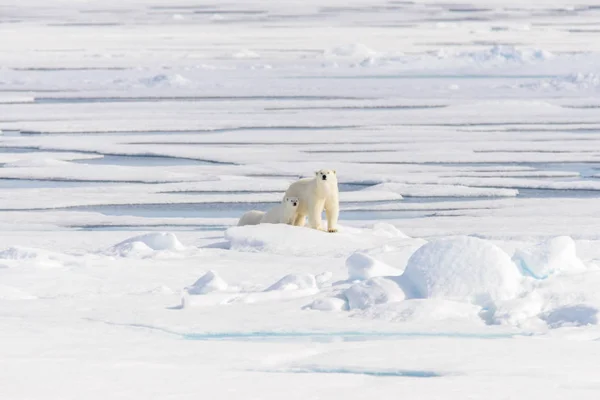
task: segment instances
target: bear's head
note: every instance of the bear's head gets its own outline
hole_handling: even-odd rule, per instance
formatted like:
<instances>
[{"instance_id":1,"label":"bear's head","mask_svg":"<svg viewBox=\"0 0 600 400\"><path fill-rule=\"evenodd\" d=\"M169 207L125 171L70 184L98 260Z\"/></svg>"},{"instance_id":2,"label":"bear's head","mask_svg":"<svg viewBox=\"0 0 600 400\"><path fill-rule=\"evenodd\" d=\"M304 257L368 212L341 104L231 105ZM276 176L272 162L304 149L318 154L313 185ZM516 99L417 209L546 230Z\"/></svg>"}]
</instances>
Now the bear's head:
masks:
<instances>
[{"instance_id":1,"label":"bear's head","mask_svg":"<svg viewBox=\"0 0 600 400\"><path fill-rule=\"evenodd\" d=\"M284 199L284 203L286 207L293 208L297 208L299 201L298 197L285 197Z\"/></svg>"},{"instance_id":2,"label":"bear's head","mask_svg":"<svg viewBox=\"0 0 600 400\"><path fill-rule=\"evenodd\" d=\"M331 170L323 169L315 172L317 181L320 182L325 183L330 182L337 183L337 179L336 172L335 170Z\"/></svg>"}]
</instances>

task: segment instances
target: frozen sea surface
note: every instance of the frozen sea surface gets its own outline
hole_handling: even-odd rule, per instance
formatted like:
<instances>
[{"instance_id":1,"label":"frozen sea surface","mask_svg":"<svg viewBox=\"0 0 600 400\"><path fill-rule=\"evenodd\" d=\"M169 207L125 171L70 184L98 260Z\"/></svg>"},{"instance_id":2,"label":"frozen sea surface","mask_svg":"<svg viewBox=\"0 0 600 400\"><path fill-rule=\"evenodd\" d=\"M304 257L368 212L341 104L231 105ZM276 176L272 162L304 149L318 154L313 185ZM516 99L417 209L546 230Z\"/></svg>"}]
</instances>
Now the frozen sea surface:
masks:
<instances>
[{"instance_id":1,"label":"frozen sea surface","mask_svg":"<svg viewBox=\"0 0 600 400\"><path fill-rule=\"evenodd\" d=\"M598 399L600 391L598 376L600 232L600 46L597 39L600 8L594 3L564 4L548 0L456 3L349 0L278 2L259 0L225 3L182 0L55 2L28 0L0 5L0 311L0 399L277 399L399 397L462 399L466 396L491 399ZM279 225L235 228L239 217L249 209L266 210L278 202L290 183L323 168L336 169L341 193L340 232L335 235Z\"/></svg>"}]
</instances>

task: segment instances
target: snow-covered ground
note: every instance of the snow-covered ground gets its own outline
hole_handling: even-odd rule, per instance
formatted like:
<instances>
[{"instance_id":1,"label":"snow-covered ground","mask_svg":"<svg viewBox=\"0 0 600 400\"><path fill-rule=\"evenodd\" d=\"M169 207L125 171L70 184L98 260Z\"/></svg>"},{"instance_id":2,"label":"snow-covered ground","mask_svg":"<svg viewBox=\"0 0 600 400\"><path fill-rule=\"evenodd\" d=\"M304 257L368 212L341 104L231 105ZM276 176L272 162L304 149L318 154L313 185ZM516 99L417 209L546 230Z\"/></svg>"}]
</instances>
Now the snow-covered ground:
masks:
<instances>
[{"instance_id":1,"label":"snow-covered ground","mask_svg":"<svg viewBox=\"0 0 600 400\"><path fill-rule=\"evenodd\" d=\"M0 4L0 372L0 399L363 399L367 397L425 399L599 399L600 326L600 44L597 40L600 4L550 1L484 0L468 3L368 0L288 1L250 0L227 3L185 0L96 0L83 2L27 0ZM332 234L282 225L235 226L239 217L249 209L266 210L278 201L289 184L322 168L337 169L341 194L340 233Z\"/></svg>"}]
</instances>

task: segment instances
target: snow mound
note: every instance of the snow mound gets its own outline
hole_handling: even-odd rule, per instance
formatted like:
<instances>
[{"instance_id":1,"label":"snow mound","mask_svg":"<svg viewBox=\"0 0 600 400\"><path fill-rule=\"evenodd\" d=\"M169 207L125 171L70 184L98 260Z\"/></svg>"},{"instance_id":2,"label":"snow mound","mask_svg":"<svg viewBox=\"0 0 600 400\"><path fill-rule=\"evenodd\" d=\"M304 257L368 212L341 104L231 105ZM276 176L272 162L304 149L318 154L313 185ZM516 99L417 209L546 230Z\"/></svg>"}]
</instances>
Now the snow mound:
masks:
<instances>
[{"instance_id":1,"label":"snow mound","mask_svg":"<svg viewBox=\"0 0 600 400\"><path fill-rule=\"evenodd\" d=\"M402 301L407 297L398 283L390 279L380 277L376 277L365 281L355 284L343 292L343 296L347 299L349 310L360 309L365 309L380 304Z\"/></svg>"},{"instance_id":2,"label":"snow mound","mask_svg":"<svg viewBox=\"0 0 600 400\"><path fill-rule=\"evenodd\" d=\"M347 309L347 303L345 299L334 297L327 297L329 298L318 299L313 302L307 307L314 310L325 311L341 311Z\"/></svg>"},{"instance_id":3,"label":"snow mound","mask_svg":"<svg viewBox=\"0 0 600 400\"><path fill-rule=\"evenodd\" d=\"M346 266L348 269L349 280L366 280L374 277L383 276L396 276L401 275L401 271L394 268L368 255L358 252L351 255L346 261Z\"/></svg>"},{"instance_id":4,"label":"snow mound","mask_svg":"<svg viewBox=\"0 0 600 400\"><path fill-rule=\"evenodd\" d=\"M585 270L585 266L581 260L576 256L576 245L572 238L567 236L559 236L546 241L526 249L520 249L516 251L513 257L513 261L520 267L523 274L538 279L544 279L558 272L579 272Z\"/></svg>"},{"instance_id":5,"label":"snow mound","mask_svg":"<svg viewBox=\"0 0 600 400\"><path fill-rule=\"evenodd\" d=\"M142 78L138 81L143 85L149 87L184 87L190 85L191 81L184 77L178 74L169 75L165 74L160 74L145 78Z\"/></svg>"},{"instance_id":6,"label":"snow mound","mask_svg":"<svg viewBox=\"0 0 600 400\"><path fill-rule=\"evenodd\" d=\"M133 237L115 245L108 250L110 254L122 257L139 256L146 256L151 255L157 251L167 251L176 252L186 249L179 241L173 233L156 232Z\"/></svg>"},{"instance_id":7,"label":"snow mound","mask_svg":"<svg viewBox=\"0 0 600 400\"><path fill-rule=\"evenodd\" d=\"M0 300L29 300L36 299L36 297L25 292L17 288L0 284Z\"/></svg>"},{"instance_id":8,"label":"snow mound","mask_svg":"<svg viewBox=\"0 0 600 400\"><path fill-rule=\"evenodd\" d=\"M194 284L190 286L185 288L188 293L194 295L200 295L209 293L213 292L224 291L228 289L228 285L216 272L211 270L198 279Z\"/></svg>"},{"instance_id":9,"label":"snow mound","mask_svg":"<svg viewBox=\"0 0 600 400\"><path fill-rule=\"evenodd\" d=\"M401 236L395 237L389 237L390 233L384 230L360 229L341 227L339 233L330 233L303 227L298 227L282 224L261 224L261 225L234 227L228 229L225 233L225 238L229 243L229 250L249 252L263 252L284 255L307 257L318 256L347 256L356 251L364 251L389 244L413 242L413 239L406 239Z\"/></svg>"},{"instance_id":10,"label":"snow mound","mask_svg":"<svg viewBox=\"0 0 600 400\"><path fill-rule=\"evenodd\" d=\"M303 290L310 289L317 289L317 282L315 276L311 274L290 274L285 276L275 283L267 288L264 292L273 291Z\"/></svg>"},{"instance_id":11,"label":"snow mound","mask_svg":"<svg viewBox=\"0 0 600 400\"><path fill-rule=\"evenodd\" d=\"M466 301L481 305L485 305L492 301L505 300L515 297L520 290L521 276L517 268L505 252L490 242L481 239L470 237L457 237L437 240L424 245L412 255L402 276L404 282L409 285L415 297L420 298L444 298L453 300Z\"/></svg>"}]
</instances>

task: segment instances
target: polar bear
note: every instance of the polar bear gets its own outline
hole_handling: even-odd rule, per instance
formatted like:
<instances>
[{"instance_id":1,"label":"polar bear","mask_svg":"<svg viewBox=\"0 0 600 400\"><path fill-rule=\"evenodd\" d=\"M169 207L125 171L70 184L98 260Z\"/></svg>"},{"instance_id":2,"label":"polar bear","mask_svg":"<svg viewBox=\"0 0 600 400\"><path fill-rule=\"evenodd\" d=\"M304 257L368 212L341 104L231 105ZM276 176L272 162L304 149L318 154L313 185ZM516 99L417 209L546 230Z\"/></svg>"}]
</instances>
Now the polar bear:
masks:
<instances>
[{"instance_id":1,"label":"polar bear","mask_svg":"<svg viewBox=\"0 0 600 400\"><path fill-rule=\"evenodd\" d=\"M252 225L258 225L265 214L265 212L256 210L251 210L242 215L242 216L238 222L237 226Z\"/></svg>"},{"instance_id":2,"label":"polar bear","mask_svg":"<svg viewBox=\"0 0 600 400\"><path fill-rule=\"evenodd\" d=\"M292 225L295 219L297 213L297 209L299 202L297 197L286 196L280 204L278 204L265 213L262 217L260 223L271 223L278 224L282 223Z\"/></svg>"},{"instance_id":3,"label":"polar bear","mask_svg":"<svg viewBox=\"0 0 600 400\"><path fill-rule=\"evenodd\" d=\"M291 196L299 198L299 204L297 208L297 214L294 223L295 226L304 226L305 216L308 216L309 226L314 229L322 230L321 225L322 212L325 209L327 220L327 230L330 232L337 232L337 225L339 214L339 194L337 178L335 170L320 170L315 172L315 177L301 179L291 184L284 195L287 197Z\"/></svg>"}]
</instances>

